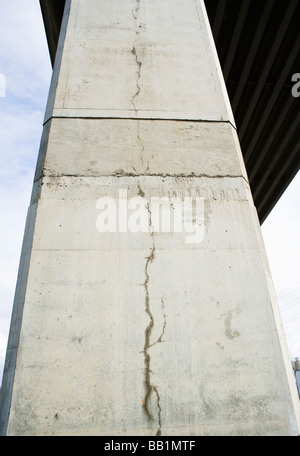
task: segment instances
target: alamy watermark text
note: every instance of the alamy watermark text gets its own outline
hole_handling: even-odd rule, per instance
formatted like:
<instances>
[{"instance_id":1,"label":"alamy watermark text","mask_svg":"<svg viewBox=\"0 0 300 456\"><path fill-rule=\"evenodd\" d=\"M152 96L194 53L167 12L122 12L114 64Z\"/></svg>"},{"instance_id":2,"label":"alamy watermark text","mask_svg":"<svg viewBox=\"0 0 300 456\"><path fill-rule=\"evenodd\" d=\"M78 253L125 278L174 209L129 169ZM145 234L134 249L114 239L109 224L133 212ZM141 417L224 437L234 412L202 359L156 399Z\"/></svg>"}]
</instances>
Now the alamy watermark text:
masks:
<instances>
[{"instance_id":1,"label":"alamy watermark text","mask_svg":"<svg viewBox=\"0 0 300 456\"><path fill-rule=\"evenodd\" d=\"M179 198L159 197L152 197L148 200L143 196L138 196L128 199L128 193L127 189L119 189L119 199L106 196L99 199L96 204L96 208L101 211L97 218L96 224L98 232L103 233L109 232L112 233L155 233L159 232L166 233L185 233L185 243L190 244L200 243L203 239L205 230L204 223L204 198L198 197L194 198L190 197Z\"/></svg>"},{"instance_id":2,"label":"alamy watermark text","mask_svg":"<svg viewBox=\"0 0 300 456\"><path fill-rule=\"evenodd\" d=\"M300 73L295 73L292 77L292 82L294 82L295 83L292 88L292 94L294 98L299 98L300 96Z\"/></svg>"}]
</instances>

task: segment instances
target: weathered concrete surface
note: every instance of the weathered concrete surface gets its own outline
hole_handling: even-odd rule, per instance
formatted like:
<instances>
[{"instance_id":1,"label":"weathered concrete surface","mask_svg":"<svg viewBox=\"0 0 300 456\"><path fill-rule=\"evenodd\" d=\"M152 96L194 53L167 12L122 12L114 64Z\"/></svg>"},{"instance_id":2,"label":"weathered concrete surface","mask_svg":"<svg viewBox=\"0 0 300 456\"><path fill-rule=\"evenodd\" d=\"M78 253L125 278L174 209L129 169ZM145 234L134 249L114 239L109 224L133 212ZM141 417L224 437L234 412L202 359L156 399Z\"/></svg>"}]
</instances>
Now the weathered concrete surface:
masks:
<instances>
[{"instance_id":1,"label":"weathered concrete surface","mask_svg":"<svg viewBox=\"0 0 300 456\"><path fill-rule=\"evenodd\" d=\"M40 155L38 168L35 180L39 179L42 175L79 176L147 175L218 176L247 177L246 172L241 162L240 154L228 154L228 144L239 147L235 131L229 123L215 123L179 121L112 119L103 119L99 122L92 119L58 119L54 118L46 125L44 133L45 141L51 129L48 145Z\"/></svg>"},{"instance_id":2,"label":"weathered concrete surface","mask_svg":"<svg viewBox=\"0 0 300 456\"><path fill-rule=\"evenodd\" d=\"M46 113L45 120L53 116L72 117L129 117L209 120L218 121L234 121L228 97L224 95L225 84L220 75L221 71L218 62L211 35L207 33L208 19L201 13L204 7L199 1L189 0L185 2L177 0L171 4L167 1L154 0L153 2L138 0L130 0L122 2L106 0L102 1L100 6L98 0L90 0L88 11L85 2L73 0L61 65L54 73L52 88L56 87ZM57 60L61 59L58 52Z\"/></svg>"},{"instance_id":3,"label":"weathered concrete surface","mask_svg":"<svg viewBox=\"0 0 300 456\"><path fill-rule=\"evenodd\" d=\"M1 428L9 435L297 435L297 390L287 352L258 222L233 122L202 2L194 1L93 1L73 0L67 2L61 39L55 67L26 231L2 392ZM187 245L184 232L154 232L150 201L152 197L204 198L203 241ZM139 196L147 202L149 233L101 233L97 230L98 200L105 196L118 200L121 189L128 191L128 198Z\"/></svg>"}]
</instances>

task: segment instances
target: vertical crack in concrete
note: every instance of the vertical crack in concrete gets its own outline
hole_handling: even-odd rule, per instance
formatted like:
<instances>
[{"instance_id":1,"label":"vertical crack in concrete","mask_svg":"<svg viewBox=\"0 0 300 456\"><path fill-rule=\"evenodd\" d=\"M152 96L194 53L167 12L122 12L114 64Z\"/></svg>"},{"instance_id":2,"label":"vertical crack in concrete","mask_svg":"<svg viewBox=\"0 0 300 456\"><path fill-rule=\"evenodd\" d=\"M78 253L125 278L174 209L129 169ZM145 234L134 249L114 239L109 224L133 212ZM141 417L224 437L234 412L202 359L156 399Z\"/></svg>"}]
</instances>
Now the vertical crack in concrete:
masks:
<instances>
[{"instance_id":1,"label":"vertical crack in concrete","mask_svg":"<svg viewBox=\"0 0 300 456\"><path fill-rule=\"evenodd\" d=\"M153 385L153 389L156 394L157 398L158 419L158 423L159 427L157 431L156 436L161 436L161 431L162 423L161 416L161 412L160 397L159 392L157 387ZM164 303L163 298L161 298L162 309L163 311L164 323L161 335L160 336L155 343L151 344L149 347L149 348L157 344L157 343L161 343L163 342L162 338L165 332L166 324L166 319Z\"/></svg>"},{"instance_id":2,"label":"vertical crack in concrete","mask_svg":"<svg viewBox=\"0 0 300 456\"><path fill-rule=\"evenodd\" d=\"M145 270L145 280L144 284L145 292L145 308L146 312L149 317L150 321L145 331L144 355L145 373L145 384L146 390L145 399L143 403L144 409L147 416L151 421L154 419L149 409L149 403L152 391L153 391L153 386L151 383L150 355L148 351L150 347L150 338L151 334L154 324L154 318L152 314L150 306L149 287L149 265L154 261L155 255L155 247L153 227L152 228L151 212L148 204L147 208L149 213L149 225L151 229L152 247L149 255L146 259Z\"/></svg>"},{"instance_id":3,"label":"vertical crack in concrete","mask_svg":"<svg viewBox=\"0 0 300 456\"><path fill-rule=\"evenodd\" d=\"M138 55L135 43L132 48L131 53L134 57L137 68L136 75L137 73L136 84L136 90L130 101L130 105L132 105L134 109L136 116L138 111L136 104L136 101L139 96L141 91L140 80L141 76L142 62ZM144 162L143 158L145 149L144 146L143 141L140 134L140 124L138 119L137 121L137 138L139 143L141 147L141 152L140 159L143 168L144 166ZM136 7L132 11L133 18L137 23L140 6L140 0L136 0ZM136 34L138 38L139 35L139 27L136 23L136 30L137 28ZM146 174L149 170L149 161L145 172Z\"/></svg>"},{"instance_id":4,"label":"vertical crack in concrete","mask_svg":"<svg viewBox=\"0 0 300 456\"><path fill-rule=\"evenodd\" d=\"M138 196L141 196L143 198L145 197L145 193L144 192L140 186L140 184L138 181Z\"/></svg>"},{"instance_id":5,"label":"vertical crack in concrete","mask_svg":"<svg viewBox=\"0 0 300 456\"><path fill-rule=\"evenodd\" d=\"M151 383L151 358L148 350L155 344L150 344L151 335L154 325L154 318L152 313L150 304L149 285L150 276L149 275L149 266L154 261L156 248L154 238L154 230L152 225L151 212L149 204L147 206L149 214L149 224L151 231L152 244L150 253L148 257L146 257L145 272L145 281L143 285L145 289L145 310L150 320L148 325L145 330L145 340L143 354L144 352L145 378L144 382L145 384L145 397L143 403L143 407L147 417L151 421L155 420L150 410L150 401L153 391L156 395L157 399L158 421L158 428L156 436L161 436L161 409L159 392L157 387ZM162 332L159 338L155 343L160 343L164 334L166 323L166 318L164 310L164 303L162 298L162 307L164 314L164 324ZM145 194L141 189L139 183L139 192Z\"/></svg>"},{"instance_id":6,"label":"vertical crack in concrete","mask_svg":"<svg viewBox=\"0 0 300 456\"><path fill-rule=\"evenodd\" d=\"M131 54L134 56L136 65L137 65L137 70L136 91L132 97L129 104L133 104L134 109L137 116L137 108L135 103L135 99L139 96L141 90L140 83L141 73L142 63L138 56L135 45L134 43L131 52ZM136 0L136 7L132 10L132 14L135 22L137 22L140 6L140 1L142 0ZM137 28L136 34L138 38L139 35L139 28L137 23L136 24L136 30Z\"/></svg>"},{"instance_id":7,"label":"vertical crack in concrete","mask_svg":"<svg viewBox=\"0 0 300 456\"><path fill-rule=\"evenodd\" d=\"M141 147L140 159L142 166L143 168L144 166L144 153L145 149L143 141L140 135L140 122L141 121L137 120L137 138L139 143ZM148 174L147 173L149 170L149 160L147 166L147 167L145 171L144 170L144 174Z\"/></svg>"},{"instance_id":8,"label":"vertical crack in concrete","mask_svg":"<svg viewBox=\"0 0 300 456\"><path fill-rule=\"evenodd\" d=\"M136 7L132 9L132 14L136 22L136 20L137 20L140 7L140 4L141 0L136 0Z\"/></svg>"},{"instance_id":9,"label":"vertical crack in concrete","mask_svg":"<svg viewBox=\"0 0 300 456\"><path fill-rule=\"evenodd\" d=\"M136 0L136 7L132 9L132 14L135 22L136 32L135 32L137 37L139 37L140 32L140 28L138 22L137 24L140 7L140 4L141 0ZM138 82L139 84L139 79L141 75L141 69L142 63L139 59L136 50L135 46L134 44L131 53L134 55L138 69L137 74L138 75L137 82L137 90L138 94L132 97L138 96L140 89Z\"/></svg>"},{"instance_id":10,"label":"vertical crack in concrete","mask_svg":"<svg viewBox=\"0 0 300 456\"><path fill-rule=\"evenodd\" d=\"M130 103L133 107L135 111L136 116L137 114L137 107L135 103L135 101L138 97L140 93L141 89L139 82L140 81L141 73L142 62L139 60L135 46L133 46L131 53L135 56L135 60L137 65L137 72L136 91L130 101ZM144 167L144 162L143 158L144 154L144 150L145 150L143 141L140 134L140 123L138 119L137 122L137 138L139 143L141 147L141 153L140 158L142 166ZM149 162L146 170L145 172L146 174L149 170Z\"/></svg>"},{"instance_id":11,"label":"vertical crack in concrete","mask_svg":"<svg viewBox=\"0 0 300 456\"><path fill-rule=\"evenodd\" d=\"M157 431L157 436L161 435L161 415L160 396L157 387L151 383L151 367L150 369L151 358L149 353L150 343L151 334L154 326L154 318L150 307L149 284L149 267L155 258L155 249L154 230L152 224L150 205L148 203L147 207L149 214L149 224L151 231L152 244L150 253L148 257L146 257L145 272L145 280L144 284L145 292L145 309L150 321L145 331L144 355L145 375L145 386L146 390L145 394L145 398L143 402L143 407L147 417L151 421L155 420L150 410L150 400L153 391L156 395L157 399L158 419L158 423L159 427ZM136 116L138 111L136 103L141 91L140 80L141 78L142 62L138 55L135 43L132 48L131 53L134 57L137 68L136 75L136 90L130 101L130 103L134 108ZM144 144L140 134L140 124L138 119L137 122L137 138L141 148L141 154L140 158L142 166L144 167ZM141 0L136 0L136 5L132 12L133 17L136 23L136 36L139 37L139 28L137 23L140 7ZM164 327L161 335L156 343L161 342L164 332L166 324L165 313L164 315ZM145 195L139 184L138 185L140 195ZM146 174L149 170L149 161L145 172Z\"/></svg>"},{"instance_id":12,"label":"vertical crack in concrete","mask_svg":"<svg viewBox=\"0 0 300 456\"><path fill-rule=\"evenodd\" d=\"M156 436L161 436L161 428L162 424L161 419L161 413L160 396L158 390L156 386L153 386L153 390L154 390L157 396L157 400L158 416L158 423L159 427L156 433Z\"/></svg>"},{"instance_id":13,"label":"vertical crack in concrete","mask_svg":"<svg viewBox=\"0 0 300 456\"><path fill-rule=\"evenodd\" d=\"M141 72L142 62L139 60L135 46L133 46L131 52L134 57L135 57L135 61L137 66L137 72L136 91L132 97L130 101L130 104L132 104L134 108L136 115L137 113L137 108L135 103L135 99L139 96L141 89L140 84Z\"/></svg>"}]
</instances>

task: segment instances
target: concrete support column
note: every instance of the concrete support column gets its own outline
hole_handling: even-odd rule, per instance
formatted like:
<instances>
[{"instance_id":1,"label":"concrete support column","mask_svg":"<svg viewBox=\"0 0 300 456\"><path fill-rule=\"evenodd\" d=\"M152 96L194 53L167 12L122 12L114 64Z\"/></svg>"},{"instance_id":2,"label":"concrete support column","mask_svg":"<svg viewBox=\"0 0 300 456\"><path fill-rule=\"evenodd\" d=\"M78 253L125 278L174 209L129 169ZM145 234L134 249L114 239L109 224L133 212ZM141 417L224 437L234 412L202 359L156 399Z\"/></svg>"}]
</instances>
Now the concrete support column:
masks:
<instances>
[{"instance_id":1,"label":"concrete support column","mask_svg":"<svg viewBox=\"0 0 300 456\"><path fill-rule=\"evenodd\" d=\"M49 98L20 267L2 391L1 425L3 434L16 435L297 435L297 394L292 369L289 363L256 212L254 207L233 118L204 5L201 0L67 0Z\"/></svg>"}]
</instances>

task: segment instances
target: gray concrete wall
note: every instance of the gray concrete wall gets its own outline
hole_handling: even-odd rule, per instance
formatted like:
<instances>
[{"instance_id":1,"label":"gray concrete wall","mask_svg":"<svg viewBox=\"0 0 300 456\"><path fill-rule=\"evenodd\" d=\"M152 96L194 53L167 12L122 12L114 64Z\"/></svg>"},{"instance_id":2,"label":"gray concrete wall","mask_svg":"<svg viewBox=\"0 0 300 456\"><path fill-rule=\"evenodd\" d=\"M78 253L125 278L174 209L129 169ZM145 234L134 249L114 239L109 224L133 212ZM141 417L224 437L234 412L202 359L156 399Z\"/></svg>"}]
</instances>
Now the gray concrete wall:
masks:
<instances>
[{"instance_id":1,"label":"gray concrete wall","mask_svg":"<svg viewBox=\"0 0 300 456\"><path fill-rule=\"evenodd\" d=\"M50 92L31 205L21 264L2 392L2 431L13 435L297 435L298 400L294 376L288 357L271 278L229 102L202 0L155 0L89 1L73 0L67 3ZM204 205L201 243L186 243L186 233L155 231L151 201L153 197L168 198L168 201L200 198ZM97 201L104 197L119 199L120 191L129 198L140 197L148 214L148 232L98 232L97 223L100 212Z\"/></svg>"}]
</instances>

